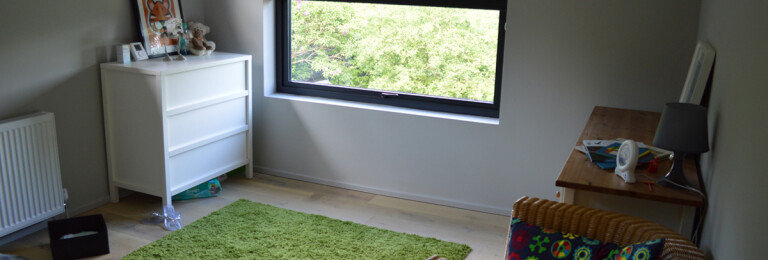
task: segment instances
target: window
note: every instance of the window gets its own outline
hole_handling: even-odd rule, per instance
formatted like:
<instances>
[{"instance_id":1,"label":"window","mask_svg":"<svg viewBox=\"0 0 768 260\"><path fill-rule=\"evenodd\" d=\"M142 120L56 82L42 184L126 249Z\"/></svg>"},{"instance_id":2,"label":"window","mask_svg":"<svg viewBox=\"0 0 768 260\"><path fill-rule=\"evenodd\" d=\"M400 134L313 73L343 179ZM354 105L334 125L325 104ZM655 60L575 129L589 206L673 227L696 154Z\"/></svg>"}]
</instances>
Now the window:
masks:
<instances>
[{"instance_id":1,"label":"window","mask_svg":"<svg viewBox=\"0 0 768 260\"><path fill-rule=\"evenodd\" d=\"M498 118L500 96L506 0L417 0L413 1L395 0L326 1L278 0L277 5L277 92L382 104L429 110Z\"/></svg>"}]
</instances>

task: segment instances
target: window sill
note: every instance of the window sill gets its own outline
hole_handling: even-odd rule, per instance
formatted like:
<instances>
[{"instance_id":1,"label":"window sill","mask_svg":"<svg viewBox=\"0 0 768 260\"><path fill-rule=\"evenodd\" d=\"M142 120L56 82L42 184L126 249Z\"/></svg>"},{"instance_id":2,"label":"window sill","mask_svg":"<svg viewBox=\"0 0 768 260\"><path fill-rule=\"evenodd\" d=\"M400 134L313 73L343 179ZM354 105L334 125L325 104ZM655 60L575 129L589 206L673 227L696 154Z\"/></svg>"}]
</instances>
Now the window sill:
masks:
<instances>
[{"instance_id":1,"label":"window sill","mask_svg":"<svg viewBox=\"0 0 768 260\"><path fill-rule=\"evenodd\" d=\"M305 102L338 106L377 111L381 111L395 113L428 117L484 124L493 125L499 125L499 119L478 116L464 115L451 113L430 111L417 109L397 107L391 106L365 103L349 101L315 97L281 93L273 93L271 94L265 94L265 97L270 98Z\"/></svg>"}]
</instances>

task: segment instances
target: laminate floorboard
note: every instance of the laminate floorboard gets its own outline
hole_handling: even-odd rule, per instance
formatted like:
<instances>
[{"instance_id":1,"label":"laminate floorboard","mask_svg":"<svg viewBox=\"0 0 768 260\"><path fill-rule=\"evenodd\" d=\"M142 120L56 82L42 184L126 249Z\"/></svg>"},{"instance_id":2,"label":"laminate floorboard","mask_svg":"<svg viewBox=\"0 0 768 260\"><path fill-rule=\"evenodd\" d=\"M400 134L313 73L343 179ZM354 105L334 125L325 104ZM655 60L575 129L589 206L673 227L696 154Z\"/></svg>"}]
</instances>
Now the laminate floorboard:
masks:
<instances>
[{"instance_id":1,"label":"laminate floorboard","mask_svg":"<svg viewBox=\"0 0 768 260\"><path fill-rule=\"evenodd\" d=\"M415 234L469 245L473 249L467 259L503 259L509 217L379 195L261 174L254 174L254 179L247 179L238 175L232 176L222 182L222 191L218 197L173 202L174 207L182 213L182 223L188 224L241 198L282 208L313 214L317 214L395 231ZM150 216L152 212L161 212L161 198L139 193L132 193L116 203L109 203L80 215L102 214L106 220L111 253L91 259L117 259L169 233L159 225L142 224L141 220ZM44 229L0 247L2 253L24 256L33 259L52 259L47 230Z\"/></svg>"}]
</instances>

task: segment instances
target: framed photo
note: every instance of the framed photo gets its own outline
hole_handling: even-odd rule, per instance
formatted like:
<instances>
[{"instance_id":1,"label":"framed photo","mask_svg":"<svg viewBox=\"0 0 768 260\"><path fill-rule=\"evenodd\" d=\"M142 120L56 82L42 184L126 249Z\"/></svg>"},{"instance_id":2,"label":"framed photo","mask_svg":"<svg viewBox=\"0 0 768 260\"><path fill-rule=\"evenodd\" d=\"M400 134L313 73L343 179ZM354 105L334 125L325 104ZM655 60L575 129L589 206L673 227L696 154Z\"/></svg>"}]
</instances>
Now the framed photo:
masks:
<instances>
[{"instance_id":1,"label":"framed photo","mask_svg":"<svg viewBox=\"0 0 768 260\"><path fill-rule=\"evenodd\" d=\"M699 41L697 44L682 92L680 97L679 102L684 103L690 103L700 105L709 77L715 57L715 52L711 45L706 42Z\"/></svg>"},{"instance_id":2,"label":"framed photo","mask_svg":"<svg viewBox=\"0 0 768 260\"><path fill-rule=\"evenodd\" d=\"M173 18L178 18L183 20L180 0L134 0L137 8L137 14L139 22L139 29L147 55L151 58L164 56L167 50L169 54L178 51L178 39L165 37L162 35L165 31L164 26L166 20Z\"/></svg>"}]
</instances>

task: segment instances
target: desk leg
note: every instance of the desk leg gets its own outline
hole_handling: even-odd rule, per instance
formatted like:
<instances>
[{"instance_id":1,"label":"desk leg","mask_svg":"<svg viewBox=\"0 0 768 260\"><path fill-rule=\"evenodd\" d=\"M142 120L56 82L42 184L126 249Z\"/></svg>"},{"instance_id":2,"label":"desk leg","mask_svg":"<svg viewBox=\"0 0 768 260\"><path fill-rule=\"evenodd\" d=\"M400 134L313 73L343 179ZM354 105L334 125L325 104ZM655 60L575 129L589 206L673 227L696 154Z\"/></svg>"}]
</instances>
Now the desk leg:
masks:
<instances>
[{"instance_id":1,"label":"desk leg","mask_svg":"<svg viewBox=\"0 0 768 260\"><path fill-rule=\"evenodd\" d=\"M695 217L695 213L696 209L695 207L687 206L681 206L680 221L679 220L680 225L677 231L689 240L694 228L693 225Z\"/></svg>"},{"instance_id":2,"label":"desk leg","mask_svg":"<svg viewBox=\"0 0 768 260\"><path fill-rule=\"evenodd\" d=\"M574 204L575 195L575 191L574 189L562 187L561 190L560 198L559 202L569 204Z\"/></svg>"}]
</instances>

